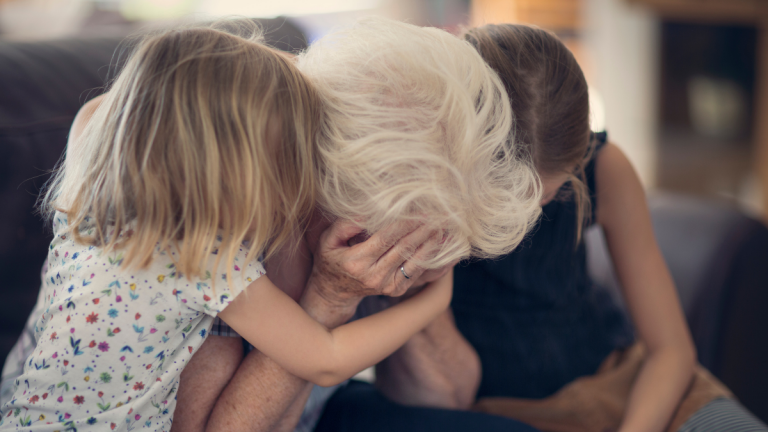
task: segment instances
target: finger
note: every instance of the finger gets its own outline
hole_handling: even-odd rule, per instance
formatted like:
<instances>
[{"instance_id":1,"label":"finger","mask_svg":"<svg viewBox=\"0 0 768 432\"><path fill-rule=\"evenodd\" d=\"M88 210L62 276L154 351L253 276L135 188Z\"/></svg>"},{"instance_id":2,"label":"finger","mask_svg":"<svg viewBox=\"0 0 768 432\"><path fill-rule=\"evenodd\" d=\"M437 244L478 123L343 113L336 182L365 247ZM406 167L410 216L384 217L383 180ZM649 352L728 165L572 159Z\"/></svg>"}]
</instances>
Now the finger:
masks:
<instances>
[{"instance_id":1,"label":"finger","mask_svg":"<svg viewBox=\"0 0 768 432\"><path fill-rule=\"evenodd\" d=\"M421 276L426 269L409 260L418 249L431 239L436 243L442 234L437 230L424 226L403 238L394 246L390 250L376 265L378 272L385 272L390 275L388 279L392 281L390 286L384 287L383 291L392 296L398 296L404 294ZM382 279L387 281L387 276Z\"/></svg>"},{"instance_id":2,"label":"finger","mask_svg":"<svg viewBox=\"0 0 768 432\"><path fill-rule=\"evenodd\" d=\"M358 225L353 221L349 220L337 220L321 234L320 247L327 249L335 249L348 247L348 241L363 232L363 228Z\"/></svg>"},{"instance_id":3,"label":"finger","mask_svg":"<svg viewBox=\"0 0 768 432\"><path fill-rule=\"evenodd\" d=\"M421 244L417 248L412 257L411 260L417 262L428 262L435 258L441 251L443 242L444 234L442 230L436 230L434 234Z\"/></svg>"},{"instance_id":4,"label":"finger","mask_svg":"<svg viewBox=\"0 0 768 432\"><path fill-rule=\"evenodd\" d=\"M415 282L418 277L415 276L411 278L405 278L399 269L389 276L389 284L381 289L381 294L392 297L399 297L403 295L412 287L413 287Z\"/></svg>"},{"instance_id":5,"label":"finger","mask_svg":"<svg viewBox=\"0 0 768 432\"><path fill-rule=\"evenodd\" d=\"M422 263L427 262L436 257L439 253L443 243L444 233L441 231L437 231L430 238L419 246L411 259L405 262L400 269L401 273L404 271L413 280L410 286L417 286L434 281L442 277L454 267L459 261L458 259L443 267L436 269L426 269L414 264L418 262ZM399 291L403 289L404 283L398 283L392 295L395 296L399 295Z\"/></svg>"},{"instance_id":6,"label":"finger","mask_svg":"<svg viewBox=\"0 0 768 432\"><path fill-rule=\"evenodd\" d=\"M395 223L379 230L375 233L366 241L356 246L362 254L372 257L375 261L379 261L380 257L388 253L388 251L404 237L417 230L423 223L413 220L408 220Z\"/></svg>"},{"instance_id":7,"label":"finger","mask_svg":"<svg viewBox=\"0 0 768 432\"><path fill-rule=\"evenodd\" d=\"M436 234L436 230L428 226L421 226L398 240L379 260L375 265L379 268L388 269L392 271L398 270L404 261L409 260L413 257L415 252L426 242Z\"/></svg>"},{"instance_id":8,"label":"finger","mask_svg":"<svg viewBox=\"0 0 768 432\"><path fill-rule=\"evenodd\" d=\"M424 272L424 269L406 261L394 275L393 285L392 283L393 290L389 295L393 297L398 297L403 295L413 286L415 282L419 280Z\"/></svg>"},{"instance_id":9,"label":"finger","mask_svg":"<svg viewBox=\"0 0 768 432\"><path fill-rule=\"evenodd\" d=\"M416 272L416 266L410 266L408 262L406 261L401 265L399 269L400 275L406 279L418 279L415 272Z\"/></svg>"}]
</instances>

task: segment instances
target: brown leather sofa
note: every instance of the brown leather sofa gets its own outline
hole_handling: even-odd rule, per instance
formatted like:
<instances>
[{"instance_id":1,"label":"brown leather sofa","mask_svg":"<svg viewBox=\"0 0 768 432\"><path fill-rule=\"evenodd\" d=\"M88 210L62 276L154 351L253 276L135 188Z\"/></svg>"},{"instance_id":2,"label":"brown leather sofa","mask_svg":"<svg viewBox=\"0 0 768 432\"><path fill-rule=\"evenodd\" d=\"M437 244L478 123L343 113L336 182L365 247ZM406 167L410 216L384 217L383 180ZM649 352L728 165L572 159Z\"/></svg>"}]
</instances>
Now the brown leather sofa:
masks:
<instances>
[{"instance_id":1,"label":"brown leather sofa","mask_svg":"<svg viewBox=\"0 0 768 432\"><path fill-rule=\"evenodd\" d=\"M51 238L50 228L34 211L38 192L62 155L71 123L77 111L86 101L102 92L105 81L117 66L116 48L121 41L117 38L95 38L28 43L18 42L0 42L0 276L0 363L15 342L36 299L40 281L39 273ZM676 282L702 363L731 387L744 404L764 421L768 421L768 227L734 209L705 201L666 195L651 198L650 202L657 236ZM591 274L603 286L615 290L616 283L600 232L595 230L587 235ZM281 49L296 50L306 46L306 39L299 29L283 19L262 20L268 42Z\"/></svg>"}]
</instances>

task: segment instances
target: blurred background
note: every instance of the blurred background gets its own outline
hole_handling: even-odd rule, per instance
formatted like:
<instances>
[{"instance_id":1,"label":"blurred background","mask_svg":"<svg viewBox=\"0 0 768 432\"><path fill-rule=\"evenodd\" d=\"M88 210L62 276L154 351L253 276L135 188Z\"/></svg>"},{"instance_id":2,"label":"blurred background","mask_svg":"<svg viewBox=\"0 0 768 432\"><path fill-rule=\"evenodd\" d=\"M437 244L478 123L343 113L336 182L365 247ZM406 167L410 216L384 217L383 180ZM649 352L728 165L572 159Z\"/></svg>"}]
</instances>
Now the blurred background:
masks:
<instances>
[{"instance_id":1,"label":"blurred background","mask_svg":"<svg viewBox=\"0 0 768 432\"><path fill-rule=\"evenodd\" d=\"M285 16L304 32L310 42L336 27L364 15L379 14L421 25L438 26L457 33L463 27L486 23L517 22L534 24L555 31L573 50L586 73L592 90L593 129L608 129L610 138L626 151L648 189L660 189L731 201L753 216L766 217L768 211L768 122L760 121L768 116L768 71L760 73L768 63L768 39L763 29L768 20L768 2L761 0L323 0L0 0L0 39L19 41L91 36L121 36L145 27L162 26L180 20L196 20L227 15L237 15L267 18Z\"/></svg>"},{"instance_id":2,"label":"blurred background","mask_svg":"<svg viewBox=\"0 0 768 432\"><path fill-rule=\"evenodd\" d=\"M0 366L18 337L37 298L40 273L53 234L34 211L38 192L63 152L73 118L84 102L104 91L104 84L123 58L120 41L128 34L185 21L206 20L232 15L260 18L267 42L280 50L300 50L332 29L366 15L377 14L458 33L464 27L503 22L534 24L555 32L574 53L589 80L593 130L608 130L609 138L625 150L650 193L649 205L658 242L674 279L698 352L700 362L730 387L744 405L768 423L768 261L768 156L768 0L0 0L0 276L0 293L4 306L0 311ZM590 277L599 285L617 292L618 284L600 231L597 226L586 233Z\"/></svg>"}]
</instances>

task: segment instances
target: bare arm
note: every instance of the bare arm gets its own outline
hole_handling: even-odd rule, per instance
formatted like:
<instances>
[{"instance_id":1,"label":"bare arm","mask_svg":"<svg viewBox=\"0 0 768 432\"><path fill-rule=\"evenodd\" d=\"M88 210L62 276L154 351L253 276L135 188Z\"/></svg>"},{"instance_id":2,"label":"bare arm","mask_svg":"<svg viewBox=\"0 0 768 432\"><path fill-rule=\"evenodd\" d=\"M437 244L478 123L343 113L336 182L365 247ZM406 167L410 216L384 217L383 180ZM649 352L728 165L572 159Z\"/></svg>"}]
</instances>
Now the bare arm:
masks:
<instances>
[{"instance_id":1,"label":"bare arm","mask_svg":"<svg viewBox=\"0 0 768 432\"><path fill-rule=\"evenodd\" d=\"M207 424L207 430L268 431L292 431L296 426L313 385L289 373L261 352L255 350L248 354L225 390L221 394ZM382 288L378 283L391 269L360 266L347 274L339 266L344 263L375 261L390 248L361 250L347 247L349 239L360 231L344 232L325 230L327 222L318 229L316 223L310 227L306 236L306 250L312 250L316 258L309 261L314 277L301 298L301 305L309 315L327 328L332 329L348 321L355 312L359 302L364 296L378 294L384 291L396 293L399 288L390 287ZM275 262L290 261L277 259L267 263L268 274L276 275L290 272L302 271L303 264L292 264L288 266L274 266ZM335 280L340 286L338 290L327 289L329 280ZM293 287L285 290L294 298L302 294ZM306 275L293 281L285 281L290 285L298 280L302 286L306 283Z\"/></svg>"},{"instance_id":2,"label":"bare arm","mask_svg":"<svg viewBox=\"0 0 768 432\"><path fill-rule=\"evenodd\" d=\"M376 366L376 385L384 395L396 402L407 405L425 406L452 409L468 409L473 403L480 383L481 373L480 359L475 350L458 331L451 311L447 310L433 322L413 337L402 347L391 356Z\"/></svg>"},{"instance_id":3,"label":"bare arm","mask_svg":"<svg viewBox=\"0 0 768 432\"><path fill-rule=\"evenodd\" d=\"M93 115L96 109L103 102L104 95L100 95L92 99L82 106L78 112L72 124L68 138L68 146L72 146L72 143L76 141L82 134L86 126Z\"/></svg>"},{"instance_id":4,"label":"bare arm","mask_svg":"<svg viewBox=\"0 0 768 432\"><path fill-rule=\"evenodd\" d=\"M449 305L452 289L452 271L408 300L379 313L339 327L330 331L312 318L295 302L263 276L249 285L244 295L240 295L220 314L221 318L258 349L293 374L322 386L330 386L338 384L364 369L384 359L435 318Z\"/></svg>"},{"instance_id":5,"label":"bare arm","mask_svg":"<svg viewBox=\"0 0 768 432\"><path fill-rule=\"evenodd\" d=\"M643 189L633 168L622 152L610 143L599 155L596 164L596 176L598 197L597 222L603 226L608 246L621 283L626 301L640 337L648 347L648 356L632 388L621 431L662 431L669 421L691 379L695 363L695 351L670 274L656 243Z\"/></svg>"}]
</instances>

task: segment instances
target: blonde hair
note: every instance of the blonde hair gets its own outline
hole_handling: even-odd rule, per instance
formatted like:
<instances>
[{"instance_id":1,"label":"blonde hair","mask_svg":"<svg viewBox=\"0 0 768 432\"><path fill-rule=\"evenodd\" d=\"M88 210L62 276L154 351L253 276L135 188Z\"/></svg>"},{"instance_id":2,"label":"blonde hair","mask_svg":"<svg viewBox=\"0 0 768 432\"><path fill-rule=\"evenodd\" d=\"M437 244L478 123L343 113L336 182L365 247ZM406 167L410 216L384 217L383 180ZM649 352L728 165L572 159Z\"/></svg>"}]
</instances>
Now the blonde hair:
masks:
<instances>
[{"instance_id":1,"label":"blonde hair","mask_svg":"<svg viewBox=\"0 0 768 432\"><path fill-rule=\"evenodd\" d=\"M447 232L448 236L438 256L421 265L432 269L468 256L490 258L509 253L519 244L540 214L541 185L529 159L518 152L511 134L512 114L508 97L500 80L471 45L444 31L434 28L424 28L383 18L367 18L318 40L298 60L298 67L315 85L325 100L326 109L318 146L321 168L322 206L333 216L357 220L370 233L392 222L417 218Z\"/></svg>"},{"instance_id":2,"label":"blonde hair","mask_svg":"<svg viewBox=\"0 0 768 432\"><path fill-rule=\"evenodd\" d=\"M229 269L242 242L249 242L249 259L270 255L303 224L315 203L317 167L313 142L321 120L320 101L314 89L287 58L262 44L259 29L252 21L240 20L165 31L142 38L73 149L69 147L64 165L58 169L42 204L46 212L62 211L68 215L68 230L72 232L76 241L111 248L125 248L124 265L144 267L151 261L156 248L176 248L177 271L188 276L204 275L212 253L219 249L216 265L225 258Z\"/></svg>"}]
</instances>

